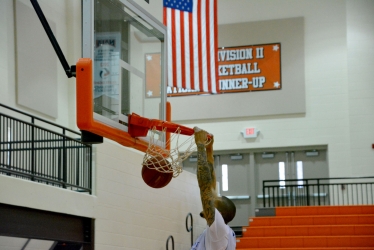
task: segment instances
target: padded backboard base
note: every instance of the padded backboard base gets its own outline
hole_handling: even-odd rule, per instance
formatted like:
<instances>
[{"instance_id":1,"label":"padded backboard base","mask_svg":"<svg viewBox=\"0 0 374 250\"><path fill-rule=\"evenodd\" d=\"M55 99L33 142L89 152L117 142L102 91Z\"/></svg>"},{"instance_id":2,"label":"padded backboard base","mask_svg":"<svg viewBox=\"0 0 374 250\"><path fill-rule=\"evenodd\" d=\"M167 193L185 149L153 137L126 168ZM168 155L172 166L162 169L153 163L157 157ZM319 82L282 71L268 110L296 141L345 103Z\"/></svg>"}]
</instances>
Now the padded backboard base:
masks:
<instances>
[{"instance_id":1,"label":"padded backboard base","mask_svg":"<svg viewBox=\"0 0 374 250\"><path fill-rule=\"evenodd\" d=\"M148 142L137 138L132 137L129 133L96 120L93 117L94 112L93 103L93 88L92 59L88 58L80 58L76 65L77 72L76 73L76 93L77 111L76 115L78 128L82 131L87 131L93 134L113 140L124 146L133 148L146 153L148 146Z\"/></svg>"},{"instance_id":2,"label":"padded backboard base","mask_svg":"<svg viewBox=\"0 0 374 250\"><path fill-rule=\"evenodd\" d=\"M92 144L98 144L103 143L103 137L93 133L89 132L90 131L81 130L81 140L83 143Z\"/></svg>"}]
</instances>

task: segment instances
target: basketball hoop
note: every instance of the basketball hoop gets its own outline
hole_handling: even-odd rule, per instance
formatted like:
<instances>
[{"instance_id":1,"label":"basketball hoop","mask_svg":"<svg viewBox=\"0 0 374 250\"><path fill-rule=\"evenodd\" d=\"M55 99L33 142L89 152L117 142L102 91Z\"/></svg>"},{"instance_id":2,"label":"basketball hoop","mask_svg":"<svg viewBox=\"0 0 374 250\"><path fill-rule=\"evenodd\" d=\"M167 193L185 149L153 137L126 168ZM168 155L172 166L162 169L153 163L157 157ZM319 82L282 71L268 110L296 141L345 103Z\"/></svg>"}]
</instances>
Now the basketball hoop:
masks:
<instances>
[{"instance_id":1,"label":"basketball hoop","mask_svg":"<svg viewBox=\"0 0 374 250\"><path fill-rule=\"evenodd\" d=\"M144 118L136 114L132 114L129 120L129 132L133 137L146 136L149 138L149 142L148 147L143 158L143 165L151 169L154 169L162 173L172 173L173 177L177 177L183 171L182 162L188 158L197 148L194 138L194 130L190 128L174 123L153 119ZM211 137L207 137L206 145L211 141Z\"/></svg>"},{"instance_id":2,"label":"basketball hoop","mask_svg":"<svg viewBox=\"0 0 374 250\"><path fill-rule=\"evenodd\" d=\"M182 162L190 156L196 149L195 141L194 140L194 136L188 136L187 139L180 140L181 131L179 127L175 132L171 134L170 139L166 141L166 148L161 148L158 144L159 140L155 139L160 136L160 132L154 127L149 130L149 134L150 138L148 148L145 153L143 160L143 165L145 165L151 169L155 169L160 172L169 173L173 173L173 177L177 177L183 170L182 166ZM165 159L169 164L158 164ZM164 128L161 134L166 134L166 130ZM169 144L172 149L167 149ZM183 149L183 151L179 150ZM156 160L156 164L154 163Z\"/></svg>"}]
</instances>

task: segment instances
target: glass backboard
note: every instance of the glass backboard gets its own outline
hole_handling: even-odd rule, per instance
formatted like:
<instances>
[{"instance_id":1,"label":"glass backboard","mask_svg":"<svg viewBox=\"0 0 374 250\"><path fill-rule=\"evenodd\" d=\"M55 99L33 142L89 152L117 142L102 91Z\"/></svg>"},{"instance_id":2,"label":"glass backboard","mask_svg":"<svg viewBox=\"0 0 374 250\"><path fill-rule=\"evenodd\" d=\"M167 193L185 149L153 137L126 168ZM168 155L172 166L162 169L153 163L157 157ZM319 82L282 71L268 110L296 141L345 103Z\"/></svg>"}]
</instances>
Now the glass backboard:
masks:
<instances>
[{"instance_id":1,"label":"glass backboard","mask_svg":"<svg viewBox=\"0 0 374 250\"><path fill-rule=\"evenodd\" d=\"M83 44L83 58L91 58L93 67L93 116L95 120L127 132L128 114L136 113L141 116L153 119L166 120L166 66L166 29L164 25L131 0L83 0L82 38ZM148 80L158 83L156 89L147 90L144 83ZM151 68L156 63L159 67Z\"/></svg>"}]
</instances>

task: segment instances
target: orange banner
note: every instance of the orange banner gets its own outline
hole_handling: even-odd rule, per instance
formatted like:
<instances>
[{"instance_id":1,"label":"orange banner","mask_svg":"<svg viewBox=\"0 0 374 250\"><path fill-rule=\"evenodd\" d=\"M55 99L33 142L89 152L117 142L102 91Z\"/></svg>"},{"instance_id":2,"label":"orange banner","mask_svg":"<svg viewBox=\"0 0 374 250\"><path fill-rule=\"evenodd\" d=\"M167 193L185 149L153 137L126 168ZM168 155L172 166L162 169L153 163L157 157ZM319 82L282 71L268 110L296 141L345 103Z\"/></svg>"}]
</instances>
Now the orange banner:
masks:
<instances>
[{"instance_id":1,"label":"orange banner","mask_svg":"<svg viewBox=\"0 0 374 250\"><path fill-rule=\"evenodd\" d=\"M218 60L219 84L221 93L240 92L266 90L277 90L281 89L281 78L280 47L280 43L274 43L276 44L244 46L238 47L220 48L218 52Z\"/></svg>"},{"instance_id":2,"label":"orange banner","mask_svg":"<svg viewBox=\"0 0 374 250\"><path fill-rule=\"evenodd\" d=\"M226 47L218 49L218 71L219 89L217 94L255 91L270 90L280 90L282 86L281 79L281 43L272 43L274 44L256 45L233 47ZM161 70L159 54L146 54L147 59L151 56L152 60L146 60L146 97L160 97L160 82L159 82ZM193 90L182 89L167 87L167 97L207 94Z\"/></svg>"},{"instance_id":3,"label":"orange banner","mask_svg":"<svg viewBox=\"0 0 374 250\"><path fill-rule=\"evenodd\" d=\"M161 71L162 73L161 66L161 54L159 53L149 53L145 54L145 67L146 85L145 92L146 90L145 96L148 98L156 97L159 98L161 97Z\"/></svg>"}]
</instances>

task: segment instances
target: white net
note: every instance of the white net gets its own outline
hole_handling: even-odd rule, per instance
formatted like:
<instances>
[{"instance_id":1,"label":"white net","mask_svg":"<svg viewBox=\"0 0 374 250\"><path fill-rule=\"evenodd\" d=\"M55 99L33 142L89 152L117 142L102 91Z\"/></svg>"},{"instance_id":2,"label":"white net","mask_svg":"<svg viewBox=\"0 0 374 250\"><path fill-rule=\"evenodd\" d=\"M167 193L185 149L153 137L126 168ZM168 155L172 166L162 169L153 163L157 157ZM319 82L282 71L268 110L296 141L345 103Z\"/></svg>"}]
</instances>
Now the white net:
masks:
<instances>
[{"instance_id":1,"label":"white net","mask_svg":"<svg viewBox=\"0 0 374 250\"><path fill-rule=\"evenodd\" d=\"M173 133L171 133L170 139L165 142L165 147L160 146L159 143L166 134L165 130L163 131L158 131L154 128L149 130L150 139L148 148L143 159L143 165L151 169L154 169L160 172L167 173L173 173L173 177L177 177L183 170L182 162L186 159L196 150L196 146L194 138L194 135L188 136L182 136L179 128ZM156 138L161 137L161 140Z\"/></svg>"}]
</instances>

